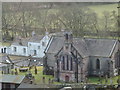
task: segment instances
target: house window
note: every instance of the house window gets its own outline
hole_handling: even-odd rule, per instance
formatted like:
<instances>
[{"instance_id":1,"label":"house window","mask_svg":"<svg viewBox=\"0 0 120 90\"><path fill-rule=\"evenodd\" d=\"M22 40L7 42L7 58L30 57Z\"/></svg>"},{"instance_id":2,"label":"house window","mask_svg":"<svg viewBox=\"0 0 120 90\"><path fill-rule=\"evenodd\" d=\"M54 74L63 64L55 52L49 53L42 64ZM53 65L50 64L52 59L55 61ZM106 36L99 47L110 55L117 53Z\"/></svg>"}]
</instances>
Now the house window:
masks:
<instances>
[{"instance_id":1,"label":"house window","mask_svg":"<svg viewBox=\"0 0 120 90\"><path fill-rule=\"evenodd\" d=\"M62 60L63 66L62 64L62 69L65 70L65 58L66 57L62 56Z\"/></svg>"},{"instance_id":2,"label":"house window","mask_svg":"<svg viewBox=\"0 0 120 90\"><path fill-rule=\"evenodd\" d=\"M14 46L14 52L18 51L17 50L16 46L15 48Z\"/></svg>"},{"instance_id":3,"label":"house window","mask_svg":"<svg viewBox=\"0 0 120 90\"><path fill-rule=\"evenodd\" d=\"M24 55L26 52L26 48L23 48Z\"/></svg>"},{"instance_id":4,"label":"house window","mask_svg":"<svg viewBox=\"0 0 120 90\"><path fill-rule=\"evenodd\" d=\"M4 53L6 53L6 48L4 48Z\"/></svg>"},{"instance_id":5,"label":"house window","mask_svg":"<svg viewBox=\"0 0 120 90\"><path fill-rule=\"evenodd\" d=\"M1 50L2 53L4 53L3 48Z\"/></svg>"},{"instance_id":6,"label":"house window","mask_svg":"<svg viewBox=\"0 0 120 90\"><path fill-rule=\"evenodd\" d=\"M73 61L71 56L70 65L71 65L70 68L71 72L73 69Z\"/></svg>"},{"instance_id":7,"label":"house window","mask_svg":"<svg viewBox=\"0 0 120 90\"><path fill-rule=\"evenodd\" d=\"M40 49L40 46L38 46L38 49Z\"/></svg>"},{"instance_id":8,"label":"house window","mask_svg":"<svg viewBox=\"0 0 120 90\"><path fill-rule=\"evenodd\" d=\"M66 56L67 64L66 62L67 66L67 70L69 70L69 59L68 55Z\"/></svg>"},{"instance_id":9,"label":"house window","mask_svg":"<svg viewBox=\"0 0 120 90\"><path fill-rule=\"evenodd\" d=\"M34 51L34 55L38 54L37 53L35 49Z\"/></svg>"},{"instance_id":10,"label":"house window","mask_svg":"<svg viewBox=\"0 0 120 90\"><path fill-rule=\"evenodd\" d=\"M42 42L42 46L45 46L45 42Z\"/></svg>"},{"instance_id":11,"label":"house window","mask_svg":"<svg viewBox=\"0 0 120 90\"><path fill-rule=\"evenodd\" d=\"M96 69L100 69L100 60L98 58L96 61Z\"/></svg>"}]
</instances>

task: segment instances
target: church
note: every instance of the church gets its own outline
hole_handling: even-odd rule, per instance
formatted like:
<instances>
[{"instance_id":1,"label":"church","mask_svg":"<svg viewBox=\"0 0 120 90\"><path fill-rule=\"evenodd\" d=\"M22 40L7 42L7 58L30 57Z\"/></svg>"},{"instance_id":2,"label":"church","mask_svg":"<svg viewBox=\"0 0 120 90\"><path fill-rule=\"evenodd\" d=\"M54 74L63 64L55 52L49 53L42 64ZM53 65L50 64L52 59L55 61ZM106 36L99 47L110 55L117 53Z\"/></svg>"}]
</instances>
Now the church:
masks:
<instances>
[{"instance_id":1,"label":"church","mask_svg":"<svg viewBox=\"0 0 120 90\"><path fill-rule=\"evenodd\" d=\"M51 40L49 42L47 47L45 51L44 64L44 69L43 73L49 75L54 75L54 79L57 81L64 82L82 82L89 76L105 76L107 75L109 77L114 76L119 74L120 64L120 43L118 40L106 39L101 39L83 38L74 38L71 32L66 32L65 31L64 36L52 36Z\"/></svg>"}]
</instances>

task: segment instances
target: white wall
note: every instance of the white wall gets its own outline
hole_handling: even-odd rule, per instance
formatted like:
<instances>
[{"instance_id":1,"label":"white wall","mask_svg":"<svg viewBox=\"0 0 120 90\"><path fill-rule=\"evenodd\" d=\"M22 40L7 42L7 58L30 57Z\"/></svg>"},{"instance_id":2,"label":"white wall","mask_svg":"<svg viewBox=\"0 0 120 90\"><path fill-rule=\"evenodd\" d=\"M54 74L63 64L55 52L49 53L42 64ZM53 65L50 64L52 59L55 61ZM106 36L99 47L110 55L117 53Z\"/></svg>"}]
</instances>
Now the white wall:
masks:
<instances>
[{"instance_id":1,"label":"white wall","mask_svg":"<svg viewBox=\"0 0 120 90\"><path fill-rule=\"evenodd\" d=\"M27 46L23 46L11 45L10 50L11 50L9 54L15 55L28 56L28 47ZM26 49L26 53L24 53L24 49L23 51L24 47ZM16 52L14 51L14 47L16 47Z\"/></svg>"},{"instance_id":2,"label":"white wall","mask_svg":"<svg viewBox=\"0 0 120 90\"><path fill-rule=\"evenodd\" d=\"M27 56L32 55L30 56L40 58L44 57L45 53L44 55L44 52L50 39L51 38L47 36L49 35L45 35L39 42L28 42L28 45L27 46L15 45L11 45L10 47L6 47L7 49L7 53L9 54L23 56ZM27 49L26 50L26 52L25 54L23 48ZM34 50L36 50L36 55L34 55ZM14 51L14 47L16 47L16 52ZM42 44L44 41L44 45ZM1 50L0 51L1 54ZM1 49L1 46L0 48Z\"/></svg>"},{"instance_id":3,"label":"white wall","mask_svg":"<svg viewBox=\"0 0 120 90\"><path fill-rule=\"evenodd\" d=\"M44 51L50 39L47 35L44 37L43 38L40 42L37 43L33 42L28 42L28 51L29 55L33 56L34 57L38 57L42 58L45 54L44 55ZM34 55L34 50L36 50L36 55ZM44 47L42 43L44 42ZM39 47L41 48L38 48Z\"/></svg>"}]
</instances>

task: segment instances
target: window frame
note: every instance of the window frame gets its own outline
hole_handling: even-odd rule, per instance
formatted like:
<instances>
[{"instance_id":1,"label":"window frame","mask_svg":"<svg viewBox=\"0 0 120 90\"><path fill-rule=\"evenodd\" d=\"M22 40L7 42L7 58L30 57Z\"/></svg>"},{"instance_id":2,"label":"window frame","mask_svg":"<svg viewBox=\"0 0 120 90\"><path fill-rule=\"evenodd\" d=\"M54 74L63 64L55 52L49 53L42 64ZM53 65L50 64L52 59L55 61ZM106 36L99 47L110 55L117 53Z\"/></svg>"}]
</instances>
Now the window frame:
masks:
<instances>
[{"instance_id":1,"label":"window frame","mask_svg":"<svg viewBox=\"0 0 120 90\"><path fill-rule=\"evenodd\" d=\"M99 70L100 70L100 60L98 59L96 59L96 69Z\"/></svg>"},{"instance_id":2,"label":"window frame","mask_svg":"<svg viewBox=\"0 0 120 90\"><path fill-rule=\"evenodd\" d=\"M14 52L17 52L17 47L14 47Z\"/></svg>"},{"instance_id":3,"label":"window frame","mask_svg":"<svg viewBox=\"0 0 120 90\"><path fill-rule=\"evenodd\" d=\"M26 54L26 48L23 48L23 53Z\"/></svg>"},{"instance_id":4,"label":"window frame","mask_svg":"<svg viewBox=\"0 0 120 90\"><path fill-rule=\"evenodd\" d=\"M37 50L34 50L34 55L37 55Z\"/></svg>"}]
</instances>

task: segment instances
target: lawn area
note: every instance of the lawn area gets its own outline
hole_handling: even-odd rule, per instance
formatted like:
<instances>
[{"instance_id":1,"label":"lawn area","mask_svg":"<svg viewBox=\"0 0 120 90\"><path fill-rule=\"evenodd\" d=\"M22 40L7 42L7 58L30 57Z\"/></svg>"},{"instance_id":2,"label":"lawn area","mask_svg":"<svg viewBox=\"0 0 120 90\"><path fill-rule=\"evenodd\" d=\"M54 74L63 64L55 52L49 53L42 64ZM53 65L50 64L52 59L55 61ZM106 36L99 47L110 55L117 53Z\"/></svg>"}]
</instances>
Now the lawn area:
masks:
<instances>
[{"instance_id":1,"label":"lawn area","mask_svg":"<svg viewBox=\"0 0 120 90\"><path fill-rule=\"evenodd\" d=\"M103 14L101 14L105 11L106 11L110 12L114 10L114 11L118 12L117 6L118 8L118 4L108 4L104 5L91 5L87 7L93 10L101 17Z\"/></svg>"},{"instance_id":2,"label":"lawn area","mask_svg":"<svg viewBox=\"0 0 120 90\"><path fill-rule=\"evenodd\" d=\"M35 77L35 83L38 84L49 84L49 79L53 80L55 78L51 75L43 75L43 66L37 66L37 74L35 74L35 70L34 66L31 70L32 75ZM94 84L105 84L110 85L111 83L110 82L110 78L107 79L107 84L105 78L106 77L101 77L99 80L99 77L90 77L89 76L88 81L87 83ZM117 81L119 77L120 79L120 74L119 76L116 76L111 78L112 80L112 84L115 84L113 85L117 84ZM29 73L27 72L19 72L19 69L18 71L19 76L20 75L25 75ZM62 84L59 82L53 82L53 84ZM43 83L43 79L41 78L45 77L45 83ZM27 68L29 67L24 67ZM71 84L72 84L72 83L71 82Z\"/></svg>"},{"instance_id":3,"label":"lawn area","mask_svg":"<svg viewBox=\"0 0 120 90\"><path fill-rule=\"evenodd\" d=\"M100 84L100 81L98 80L101 80L101 84L108 84L108 85L112 83L110 83L110 78L107 79L107 83L106 82L105 78L98 79L100 78L98 77L89 77L88 80L89 83L98 84ZM120 79L120 75L118 76L112 77L111 79L113 83L112 84L117 84L117 81L119 77Z\"/></svg>"},{"instance_id":4,"label":"lawn area","mask_svg":"<svg viewBox=\"0 0 120 90\"><path fill-rule=\"evenodd\" d=\"M45 84L49 84L49 79L53 80L54 77L51 75L43 75L43 66L37 66L37 74L35 74L35 70L34 66L31 70L32 75L35 77L35 83L38 84L43 84L43 82L42 78L45 77ZM25 75L29 73L27 72L19 72L19 69L18 71L19 76L20 75ZM52 82L55 84L59 84L59 82ZM29 67L24 67L27 68Z\"/></svg>"}]
</instances>

